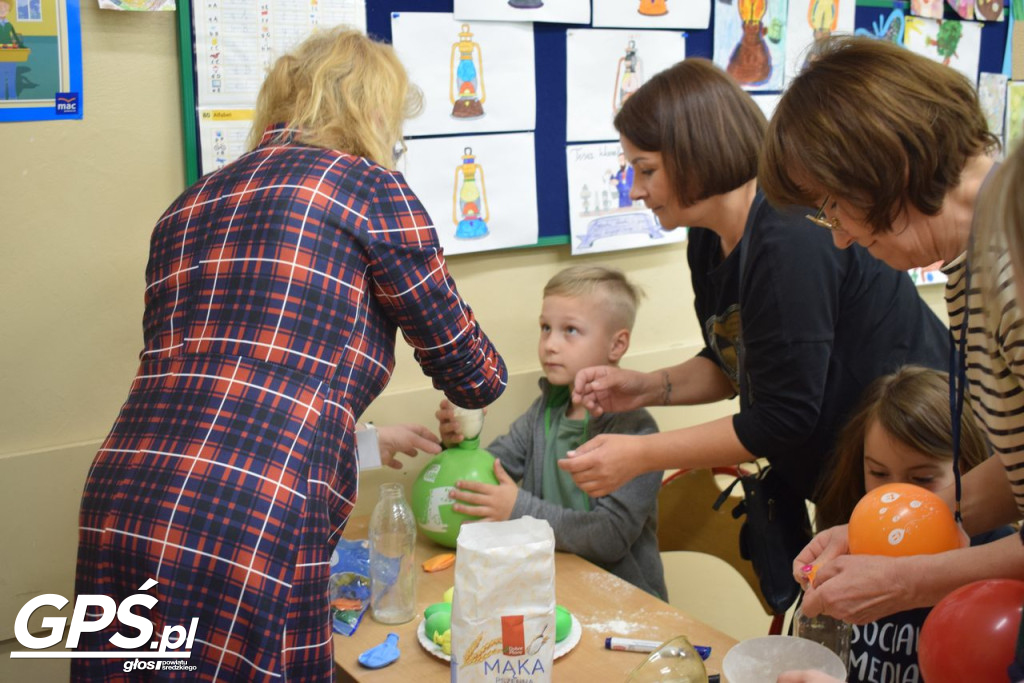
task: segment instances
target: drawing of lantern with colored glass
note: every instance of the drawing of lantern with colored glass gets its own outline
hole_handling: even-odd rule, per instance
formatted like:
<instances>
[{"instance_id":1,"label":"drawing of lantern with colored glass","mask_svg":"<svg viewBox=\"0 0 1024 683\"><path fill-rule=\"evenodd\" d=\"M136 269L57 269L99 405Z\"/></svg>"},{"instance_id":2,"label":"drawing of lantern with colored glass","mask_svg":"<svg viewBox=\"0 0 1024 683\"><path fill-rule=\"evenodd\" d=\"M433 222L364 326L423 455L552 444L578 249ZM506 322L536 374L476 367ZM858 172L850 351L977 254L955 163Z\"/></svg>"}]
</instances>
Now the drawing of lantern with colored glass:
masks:
<instances>
[{"instance_id":1,"label":"drawing of lantern with colored glass","mask_svg":"<svg viewBox=\"0 0 1024 683\"><path fill-rule=\"evenodd\" d=\"M450 100L453 105L452 118L476 118L484 114L482 105L486 98L483 75L482 50L479 44L472 40L473 36L469 24L463 23L459 35L459 41L453 44L451 54L450 83Z\"/></svg>"},{"instance_id":2,"label":"drawing of lantern with colored glass","mask_svg":"<svg viewBox=\"0 0 1024 683\"><path fill-rule=\"evenodd\" d=\"M637 11L639 14L647 16L661 16L668 13L666 2L666 0L641 0Z\"/></svg>"},{"instance_id":3,"label":"drawing of lantern with colored glass","mask_svg":"<svg viewBox=\"0 0 1024 683\"><path fill-rule=\"evenodd\" d=\"M772 71L772 57L764 38L766 30L762 22L766 12L766 0L738 0L737 7L742 23L742 35L731 56L726 71L741 84L752 85L764 83L770 78Z\"/></svg>"},{"instance_id":4,"label":"drawing of lantern with colored glass","mask_svg":"<svg viewBox=\"0 0 1024 683\"><path fill-rule=\"evenodd\" d=\"M453 221L456 225L455 238L472 239L486 237L489 233L487 222L489 218L489 210L487 202L483 168L478 164L471 148L465 147L462 162L455 170L453 201ZM479 187L476 179L479 172Z\"/></svg>"},{"instance_id":5,"label":"drawing of lantern with colored glass","mask_svg":"<svg viewBox=\"0 0 1024 683\"><path fill-rule=\"evenodd\" d=\"M627 100L643 83L642 61L638 58L635 40L629 40L626 48L624 57L619 58L616 69L615 85L613 93L613 114L617 114Z\"/></svg>"},{"instance_id":6,"label":"drawing of lantern with colored glass","mask_svg":"<svg viewBox=\"0 0 1024 683\"><path fill-rule=\"evenodd\" d=\"M838 0L812 0L808 8L808 22L813 31L814 39L818 40L829 37L836 29L838 16Z\"/></svg>"}]
</instances>

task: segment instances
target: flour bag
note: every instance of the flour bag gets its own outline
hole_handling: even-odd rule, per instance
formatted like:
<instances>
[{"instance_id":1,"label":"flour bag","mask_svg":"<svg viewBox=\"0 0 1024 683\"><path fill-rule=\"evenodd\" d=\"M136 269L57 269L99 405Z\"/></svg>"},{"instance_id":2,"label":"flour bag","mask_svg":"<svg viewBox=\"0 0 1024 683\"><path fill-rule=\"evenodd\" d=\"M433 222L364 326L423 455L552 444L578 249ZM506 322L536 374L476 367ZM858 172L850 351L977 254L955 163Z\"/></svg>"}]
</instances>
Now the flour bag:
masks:
<instances>
[{"instance_id":1,"label":"flour bag","mask_svg":"<svg viewBox=\"0 0 1024 683\"><path fill-rule=\"evenodd\" d=\"M555 580L553 531L547 521L525 516L516 520L463 524L457 538L457 555L451 626L451 683L502 683L513 680L519 683L545 683L551 681L555 642Z\"/></svg>"}]
</instances>

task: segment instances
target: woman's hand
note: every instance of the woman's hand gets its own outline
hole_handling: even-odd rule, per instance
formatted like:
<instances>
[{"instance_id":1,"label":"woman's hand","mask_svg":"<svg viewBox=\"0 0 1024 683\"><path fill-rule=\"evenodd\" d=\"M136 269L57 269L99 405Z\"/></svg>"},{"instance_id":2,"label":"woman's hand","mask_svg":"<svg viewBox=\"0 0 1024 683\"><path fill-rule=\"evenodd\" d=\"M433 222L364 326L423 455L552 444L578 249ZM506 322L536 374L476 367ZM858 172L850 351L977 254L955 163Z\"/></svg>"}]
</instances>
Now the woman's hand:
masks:
<instances>
[{"instance_id":1,"label":"woman's hand","mask_svg":"<svg viewBox=\"0 0 1024 683\"><path fill-rule=\"evenodd\" d=\"M854 624L867 624L894 613L921 606L912 602L912 596L916 594L913 583L926 578L906 565L912 558L846 554L834 558L819 566L813 584L807 587L801 607L802 612L810 617L823 613Z\"/></svg>"},{"instance_id":2,"label":"woman's hand","mask_svg":"<svg viewBox=\"0 0 1024 683\"><path fill-rule=\"evenodd\" d=\"M439 454L441 449L438 437L423 425L412 423L399 424L383 426L377 425L378 443L382 464L394 469L401 469L404 465L395 458L395 454L400 452L410 456L415 456L419 450L429 454Z\"/></svg>"},{"instance_id":3,"label":"woman's hand","mask_svg":"<svg viewBox=\"0 0 1024 683\"><path fill-rule=\"evenodd\" d=\"M505 471L497 458L494 463L494 473L498 480L497 485L461 480L457 481L455 487L449 495L457 501L451 508L456 512L479 517L481 521L505 521L510 518L518 493L518 486Z\"/></svg>"},{"instance_id":4,"label":"woman's hand","mask_svg":"<svg viewBox=\"0 0 1024 683\"><path fill-rule=\"evenodd\" d=\"M642 437L617 434L602 434L593 438L567 454L567 458L558 461L558 467L570 473L578 487L590 496L596 498L610 494L627 482L645 471L639 465L642 461Z\"/></svg>"},{"instance_id":5,"label":"woman's hand","mask_svg":"<svg viewBox=\"0 0 1024 683\"><path fill-rule=\"evenodd\" d=\"M848 534L848 525L840 525L825 530L817 534L798 555L793 562L793 576L806 589L808 582L809 567L819 568L832 559L841 555L849 553Z\"/></svg>"},{"instance_id":6,"label":"woman's hand","mask_svg":"<svg viewBox=\"0 0 1024 683\"><path fill-rule=\"evenodd\" d=\"M574 403L581 403L596 418L606 412L623 412L636 409L653 404L648 385L648 374L624 369L613 366L594 366L578 371L575 377L572 398Z\"/></svg>"}]
</instances>

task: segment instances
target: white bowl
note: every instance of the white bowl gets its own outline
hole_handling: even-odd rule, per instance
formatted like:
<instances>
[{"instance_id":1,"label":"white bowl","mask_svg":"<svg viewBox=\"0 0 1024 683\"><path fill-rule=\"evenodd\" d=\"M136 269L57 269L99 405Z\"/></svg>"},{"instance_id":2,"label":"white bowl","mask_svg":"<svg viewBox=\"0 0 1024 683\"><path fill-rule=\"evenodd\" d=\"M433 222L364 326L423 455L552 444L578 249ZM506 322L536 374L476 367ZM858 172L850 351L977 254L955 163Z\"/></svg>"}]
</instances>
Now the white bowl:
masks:
<instances>
[{"instance_id":1,"label":"white bowl","mask_svg":"<svg viewBox=\"0 0 1024 683\"><path fill-rule=\"evenodd\" d=\"M789 636L766 636L742 641L730 649L723 659L722 672L729 683L774 683L781 673L792 670L812 669L821 671L841 681L846 680L847 672L840 658L826 647L810 640Z\"/></svg>"}]
</instances>

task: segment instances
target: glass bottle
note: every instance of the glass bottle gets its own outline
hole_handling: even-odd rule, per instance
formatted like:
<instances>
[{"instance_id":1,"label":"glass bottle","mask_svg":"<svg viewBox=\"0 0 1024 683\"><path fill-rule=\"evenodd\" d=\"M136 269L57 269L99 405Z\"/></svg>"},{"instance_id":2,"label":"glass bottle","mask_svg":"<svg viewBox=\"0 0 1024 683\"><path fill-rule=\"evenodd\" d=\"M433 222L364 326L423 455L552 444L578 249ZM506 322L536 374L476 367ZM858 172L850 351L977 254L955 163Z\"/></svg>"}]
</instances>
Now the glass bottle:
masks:
<instances>
[{"instance_id":1,"label":"glass bottle","mask_svg":"<svg viewBox=\"0 0 1024 683\"><path fill-rule=\"evenodd\" d=\"M708 683L708 676L702 659L685 636L678 636L660 645L646 660L630 673L626 683Z\"/></svg>"},{"instance_id":2,"label":"glass bottle","mask_svg":"<svg viewBox=\"0 0 1024 683\"><path fill-rule=\"evenodd\" d=\"M852 628L851 624L824 614L813 617L808 617L804 615L799 605L794 614L793 623L793 632L795 636L814 641L826 647L840 657L844 666L848 669L850 660L850 647Z\"/></svg>"},{"instance_id":3,"label":"glass bottle","mask_svg":"<svg viewBox=\"0 0 1024 683\"><path fill-rule=\"evenodd\" d=\"M405 499L401 485L397 483L386 483L381 485L379 499L371 515L369 531L370 558L371 614L376 621L387 624L398 624L410 621L417 614L414 560L416 537L416 523L411 510Z\"/></svg>"}]
</instances>

